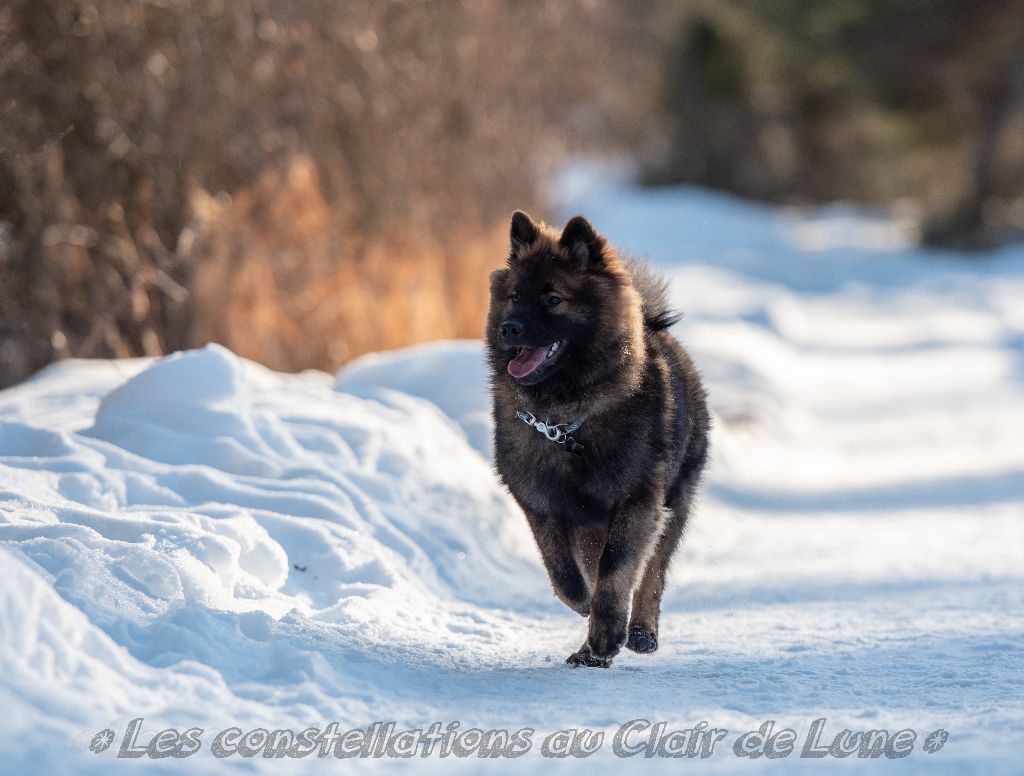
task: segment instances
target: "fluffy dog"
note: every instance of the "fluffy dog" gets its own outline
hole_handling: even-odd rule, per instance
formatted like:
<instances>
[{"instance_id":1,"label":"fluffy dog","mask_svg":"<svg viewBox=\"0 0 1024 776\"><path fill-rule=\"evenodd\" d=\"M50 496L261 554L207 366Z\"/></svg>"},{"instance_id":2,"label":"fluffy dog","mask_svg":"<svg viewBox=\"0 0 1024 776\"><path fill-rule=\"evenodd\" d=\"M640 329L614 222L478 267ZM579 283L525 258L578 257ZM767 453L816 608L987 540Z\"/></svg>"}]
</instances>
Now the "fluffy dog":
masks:
<instances>
[{"instance_id":1,"label":"fluffy dog","mask_svg":"<svg viewBox=\"0 0 1024 776\"><path fill-rule=\"evenodd\" d=\"M681 540L708 453L709 420L704 389L691 359L668 330L679 318L665 303L666 283L646 265L621 258L582 216L571 219L560 235L517 211L511 219L511 248L506 267L492 273L486 338L491 375L495 462L498 473L526 515L557 596L572 609L589 619L587 639L566 661L572 665L607 667L623 646L642 654L657 650L660 607L669 562Z\"/></svg>"}]
</instances>

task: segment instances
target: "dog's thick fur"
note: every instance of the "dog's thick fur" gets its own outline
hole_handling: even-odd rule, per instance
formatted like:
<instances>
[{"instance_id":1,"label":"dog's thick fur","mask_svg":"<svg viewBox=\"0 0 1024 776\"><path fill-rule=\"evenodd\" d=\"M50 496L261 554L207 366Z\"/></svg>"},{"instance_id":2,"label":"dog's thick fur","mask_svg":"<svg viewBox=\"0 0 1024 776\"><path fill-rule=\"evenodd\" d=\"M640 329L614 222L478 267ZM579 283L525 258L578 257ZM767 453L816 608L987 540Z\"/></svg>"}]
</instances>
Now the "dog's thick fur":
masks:
<instances>
[{"instance_id":1,"label":"dog's thick fur","mask_svg":"<svg viewBox=\"0 0 1024 776\"><path fill-rule=\"evenodd\" d=\"M638 653L657 649L660 607L668 564L681 539L708 453L709 418L701 380L687 353L667 329L678 320L665 302L665 282L645 265L621 258L582 216L571 219L560 236L518 211L512 218L511 249L506 268L493 272L486 338L490 362L496 469L526 515L558 598L590 621L585 644L567 660L570 664L607 667L623 645ZM521 409L552 425L584 420L573 436L585 449L575 456L516 417ZM562 346L529 374L514 377L510 370L524 371L509 361L528 359L553 342Z\"/></svg>"}]
</instances>

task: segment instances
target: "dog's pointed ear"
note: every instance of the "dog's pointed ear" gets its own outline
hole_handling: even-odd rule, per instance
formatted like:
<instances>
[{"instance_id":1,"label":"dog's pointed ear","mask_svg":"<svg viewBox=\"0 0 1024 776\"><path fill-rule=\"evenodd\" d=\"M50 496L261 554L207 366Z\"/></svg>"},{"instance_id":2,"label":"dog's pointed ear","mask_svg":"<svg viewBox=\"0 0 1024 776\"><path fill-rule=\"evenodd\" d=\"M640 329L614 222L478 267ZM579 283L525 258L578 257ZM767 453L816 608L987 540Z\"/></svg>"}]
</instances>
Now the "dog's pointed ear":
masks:
<instances>
[{"instance_id":1,"label":"dog's pointed ear","mask_svg":"<svg viewBox=\"0 0 1024 776\"><path fill-rule=\"evenodd\" d=\"M560 238L559 245L568 252L570 258L579 271L584 272L602 266L605 260L604 252L605 248L605 241L594 229L590 223L582 216L575 216L566 225Z\"/></svg>"},{"instance_id":2,"label":"dog's pointed ear","mask_svg":"<svg viewBox=\"0 0 1024 776\"><path fill-rule=\"evenodd\" d=\"M540 235L539 229L525 212L516 210L512 215L510 233L511 250L514 255L523 249L530 246L537 240Z\"/></svg>"}]
</instances>

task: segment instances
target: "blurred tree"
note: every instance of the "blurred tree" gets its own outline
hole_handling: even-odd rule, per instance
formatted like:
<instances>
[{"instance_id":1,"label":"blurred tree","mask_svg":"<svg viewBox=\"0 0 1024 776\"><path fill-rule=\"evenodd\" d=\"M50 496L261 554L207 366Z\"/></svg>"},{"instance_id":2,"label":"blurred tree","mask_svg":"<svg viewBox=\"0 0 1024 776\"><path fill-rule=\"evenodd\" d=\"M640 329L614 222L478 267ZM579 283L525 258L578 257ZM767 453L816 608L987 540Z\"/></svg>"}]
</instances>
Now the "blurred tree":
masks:
<instances>
[{"instance_id":1,"label":"blurred tree","mask_svg":"<svg viewBox=\"0 0 1024 776\"><path fill-rule=\"evenodd\" d=\"M663 151L647 160L647 179L652 182L689 182L725 188L744 195L777 201L814 202L841 199L882 202L909 196L919 201L931 217L927 236L937 243L979 246L1005 240L1024 229L1020 208L1024 194L1024 148L1017 140L1024 131L1021 94L1024 6L1022 0L871 0L854 4L844 0L739 0L723 3L706 2L682 24L662 79Z\"/></svg>"}]
</instances>

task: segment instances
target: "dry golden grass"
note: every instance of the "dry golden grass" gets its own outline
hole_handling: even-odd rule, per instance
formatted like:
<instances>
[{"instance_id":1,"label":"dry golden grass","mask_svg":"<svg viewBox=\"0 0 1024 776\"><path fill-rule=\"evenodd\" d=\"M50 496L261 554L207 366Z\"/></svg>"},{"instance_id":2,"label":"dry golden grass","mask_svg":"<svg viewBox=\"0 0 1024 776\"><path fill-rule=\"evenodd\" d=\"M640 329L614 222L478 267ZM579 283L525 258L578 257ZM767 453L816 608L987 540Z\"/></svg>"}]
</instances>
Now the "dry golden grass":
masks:
<instances>
[{"instance_id":1,"label":"dry golden grass","mask_svg":"<svg viewBox=\"0 0 1024 776\"><path fill-rule=\"evenodd\" d=\"M390 0L348 0L344 3L200 0L10 0L0 6L0 386L17 381L55 358L156 354L215 340L277 369L333 368L358 353L439 337L480 335L487 292L486 271L503 259L505 219L516 206L542 212L544 171L561 153L606 144L631 116L650 79L635 78L638 48L615 44L644 13L580 0L407 3Z\"/></svg>"},{"instance_id":2,"label":"dry golden grass","mask_svg":"<svg viewBox=\"0 0 1024 776\"><path fill-rule=\"evenodd\" d=\"M242 355L286 371L311 367L333 370L348 359L368 351L398 347L437 338L480 336L487 307L487 273L504 259L504 229L457 239L448 234L445 245L400 234L358 239L340 230L323 198L314 165L308 158L296 157L285 170L268 172L254 185L230 200L219 201L198 190L193 197L195 240L192 247L194 306L190 345L216 340Z\"/></svg>"}]
</instances>

